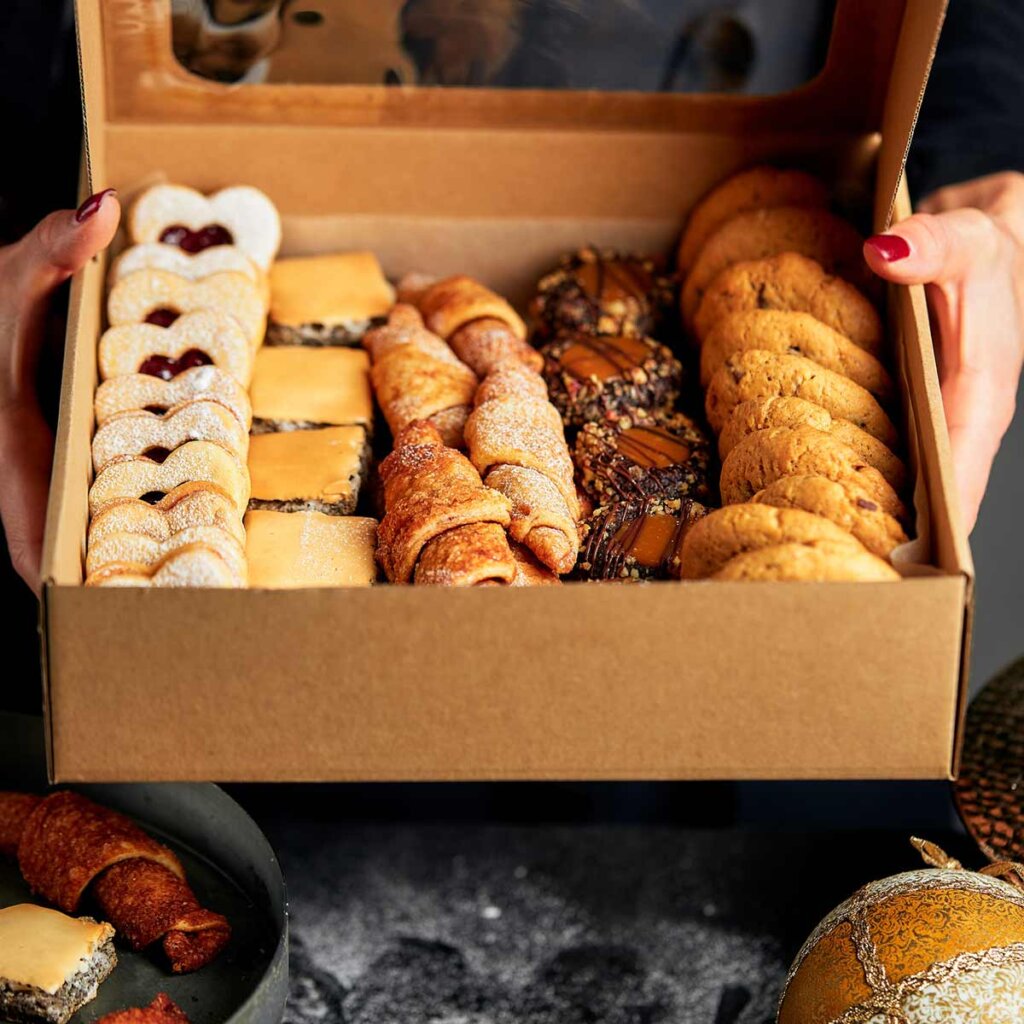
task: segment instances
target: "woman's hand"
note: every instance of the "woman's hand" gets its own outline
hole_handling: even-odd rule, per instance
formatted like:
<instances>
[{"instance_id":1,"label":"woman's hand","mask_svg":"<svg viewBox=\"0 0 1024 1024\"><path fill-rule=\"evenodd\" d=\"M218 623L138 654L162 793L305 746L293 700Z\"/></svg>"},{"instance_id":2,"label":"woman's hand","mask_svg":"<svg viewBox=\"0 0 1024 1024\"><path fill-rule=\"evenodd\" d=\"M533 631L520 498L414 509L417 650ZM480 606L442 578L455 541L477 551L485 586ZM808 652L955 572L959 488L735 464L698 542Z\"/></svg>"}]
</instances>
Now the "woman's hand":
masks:
<instances>
[{"instance_id":1,"label":"woman's hand","mask_svg":"<svg viewBox=\"0 0 1024 1024\"><path fill-rule=\"evenodd\" d=\"M1024 175L1009 171L941 189L919 204L920 212L865 242L865 255L872 269L886 280L904 284L925 284L938 335L936 342L943 399L950 436L953 462L967 530L974 526L995 456L1014 415L1017 389L1024 358Z\"/></svg>"},{"instance_id":2,"label":"woman's hand","mask_svg":"<svg viewBox=\"0 0 1024 1024\"><path fill-rule=\"evenodd\" d=\"M57 211L46 218L18 242L0 249L0 513L12 562L17 572L38 595L40 587L40 561L54 439L40 409L36 388L36 368L51 299L56 289L113 239L121 210L112 189L90 197L77 211Z\"/></svg>"}]
</instances>

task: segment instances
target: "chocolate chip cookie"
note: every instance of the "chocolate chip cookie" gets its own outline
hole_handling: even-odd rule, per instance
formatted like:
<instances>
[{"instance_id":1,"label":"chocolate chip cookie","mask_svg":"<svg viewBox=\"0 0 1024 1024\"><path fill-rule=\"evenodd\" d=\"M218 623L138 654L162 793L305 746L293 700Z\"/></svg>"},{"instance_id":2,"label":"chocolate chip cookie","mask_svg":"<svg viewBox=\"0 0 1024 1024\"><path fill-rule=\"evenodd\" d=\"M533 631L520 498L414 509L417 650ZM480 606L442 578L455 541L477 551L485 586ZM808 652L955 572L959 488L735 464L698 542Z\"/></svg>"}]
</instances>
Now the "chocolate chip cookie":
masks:
<instances>
[{"instance_id":1,"label":"chocolate chip cookie","mask_svg":"<svg viewBox=\"0 0 1024 1024\"><path fill-rule=\"evenodd\" d=\"M738 555L723 566L712 578L721 581L794 581L817 582L837 581L894 582L900 579L899 574L886 562L866 551L859 552L823 541L810 544L791 543L768 547Z\"/></svg>"},{"instance_id":2,"label":"chocolate chip cookie","mask_svg":"<svg viewBox=\"0 0 1024 1024\"><path fill-rule=\"evenodd\" d=\"M883 402L891 400L895 391L891 376L879 360L853 343L846 337L807 313L775 310L752 310L729 314L718 321L702 342L700 361L702 385L706 387L714 372L734 353L754 349L803 356L834 372L846 377L870 392Z\"/></svg>"},{"instance_id":3,"label":"chocolate chip cookie","mask_svg":"<svg viewBox=\"0 0 1024 1024\"><path fill-rule=\"evenodd\" d=\"M781 508L800 509L825 517L853 535L871 552L887 560L895 548L907 542L909 538L896 518L883 511L875 500L853 482L848 481L842 483L817 476L801 475L780 478L753 496L752 501Z\"/></svg>"},{"instance_id":4,"label":"chocolate chip cookie","mask_svg":"<svg viewBox=\"0 0 1024 1024\"><path fill-rule=\"evenodd\" d=\"M730 177L713 188L695 205L690 215L680 243L677 259L678 269L684 274L688 272L707 239L722 225L736 215L755 209L784 206L825 208L828 204L828 190L822 181L802 171L761 165L746 169Z\"/></svg>"},{"instance_id":5,"label":"chocolate chip cookie","mask_svg":"<svg viewBox=\"0 0 1024 1024\"><path fill-rule=\"evenodd\" d=\"M853 284L827 273L819 262L796 253L783 253L763 259L738 262L724 270L708 285L694 319L694 331L698 339L704 339L716 323L728 313L758 309L806 312L848 338L859 347L878 357L884 348L882 323L874 305Z\"/></svg>"},{"instance_id":6,"label":"chocolate chip cookie","mask_svg":"<svg viewBox=\"0 0 1024 1024\"><path fill-rule=\"evenodd\" d=\"M750 350L731 355L712 377L705 396L705 408L709 424L717 432L721 431L736 405L741 402L773 397L793 396L803 398L825 408L834 418L847 420L866 431L891 448L898 444L898 435L893 423L874 397L859 385L801 356L773 353L761 350Z\"/></svg>"}]
</instances>

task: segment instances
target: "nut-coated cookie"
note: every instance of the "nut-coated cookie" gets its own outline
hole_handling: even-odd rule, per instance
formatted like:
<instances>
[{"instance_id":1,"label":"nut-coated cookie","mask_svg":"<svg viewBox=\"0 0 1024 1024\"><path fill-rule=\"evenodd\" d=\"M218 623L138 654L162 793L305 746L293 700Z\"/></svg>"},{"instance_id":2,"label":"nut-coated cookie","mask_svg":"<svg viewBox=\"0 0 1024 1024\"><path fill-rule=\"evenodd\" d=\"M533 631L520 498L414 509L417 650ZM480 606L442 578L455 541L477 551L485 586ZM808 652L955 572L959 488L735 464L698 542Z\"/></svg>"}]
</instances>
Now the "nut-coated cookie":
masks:
<instances>
[{"instance_id":1,"label":"nut-coated cookie","mask_svg":"<svg viewBox=\"0 0 1024 1024\"><path fill-rule=\"evenodd\" d=\"M561 414L567 427L577 427L589 422L613 422L641 411L656 412L669 409L678 397L683 375L682 365L667 347L647 337L636 335L600 336L570 331L559 336L540 349L544 359L544 377L551 401Z\"/></svg>"},{"instance_id":2,"label":"nut-coated cookie","mask_svg":"<svg viewBox=\"0 0 1024 1024\"><path fill-rule=\"evenodd\" d=\"M853 536L829 520L803 510L777 507L760 504L742 503L715 510L692 525L683 541L681 555L681 574L684 579L698 579L712 576L730 560L740 554L766 547L791 543L804 544L827 541L840 547L847 546L854 552L867 550Z\"/></svg>"},{"instance_id":3,"label":"nut-coated cookie","mask_svg":"<svg viewBox=\"0 0 1024 1024\"><path fill-rule=\"evenodd\" d=\"M812 544L783 544L741 554L729 561L711 578L721 581L791 581L820 582L837 581L894 582L900 579L899 575L888 563L866 551L854 551L824 541Z\"/></svg>"},{"instance_id":4,"label":"nut-coated cookie","mask_svg":"<svg viewBox=\"0 0 1024 1024\"><path fill-rule=\"evenodd\" d=\"M723 224L736 215L755 209L784 206L825 208L828 204L828 190L822 181L802 171L760 165L743 170L716 185L697 202L690 215L679 246L677 258L678 269L684 274L688 272L707 239Z\"/></svg>"},{"instance_id":5,"label":"nut-coated cookie","mask_svg":"<svg viewBox=\"0 0 1024 1024\"><path fill-rule=\"evenodd\" d=\"M797 475L816 475L845 484L854 484L862 490L886 512L898 518L904 518L906 509L896 493L881 474L862 459L851 448L827 434L809 427L769 428L747 436L730 453L723 463L720 486L723 505L750 501L755 494L780 478Z\"/></svg>"},{"instance_id":6,"label":"nut-coated cookie","mask_svg":"<svg viewBox=\"0 0 1024 1024\"><path fill-rule=\"evenodd\" d=\"M549 338L563 330L575 330L606 335L658 333L674 299L674 285L671 278L659 272L656 261L649 257L586 246L575 253L564 256L558 267L540 280L531 308L537 338Z\"/></svg>"},{"instance_id":7,"label":"nut-coated cookie","mask_svg":"<svg viewBox=\"0 0 1024 1024\"><path fill-rule=\"evenodd\" d=\"M883 348L883 327L878 313L869 299L853 285L839 277L827 273L819 262L796 253L783 253L767 258L736 263L720 273L707 288L694 319L694 331L698 339L704 339L720 319L730 313L758 309L806 312L850 339L854 344L878 357Z\"/></svg>"},{"instance_id":8,"label":"nut-coated cookie","mask_svg":"<svg viewBox=\"0 0 1024 1024\"><path fill-rule=\"evenodd\" d=\"M865 388L883 402L891 399L895 392L891 376L879 360L853 343L846 337L807 313L775 310L752 310L729 314L717 322L702 343L700 356L701 384L706 387L714 372L734 353L754 349L803 356Z\"/></svg>"},{"instance_id":9,"label":"nut-coated cookie","mask_svg":"<svg viewBox=\"0 0 1024 1024\"><path fill-rule=\"evenodd\" d=\"M710 495L709 472L712 455L710 438L691 420L681 413L655 417L639 416L625 418L616 423L586 423L577 435L575 447L575 461L583 487L600 503L651 496L672 497L689 496L705 503Z\"/></svg>"},{"instance_id":10,"label":"nut-coated cookie","mask_svg":"<svg viewBox=\"0 0 1024 1024\"><path fill-rule=\"evenodd\" d=\"M781 478L755 494L751 501L789 509L801 509L827 518L856 537L869 551L887 560L895 548L907 542L909 538L898 520L881 509L876 501L854 483L841 483L817 476L800 475Z\"/></svg>"},{"instance_id":11,"label":"nut-coated cookie","mask_svg":"<svg viewBox=\"0 0 1024 1024\"><path fill-rule=\"evenodd\" d=\"M812 361L796 355L771 353L763 350L750 350L732 355L712 377L705 396L705 408L709 424L717 432L721 431L736 405L742 402L765 398L792 396L803 398L827 409L834 418L848 420L892 448L897 446L898 434L892 422L874 397L860 386Z\"/></svg>"},{"instance_id":12,"label":"nut-coated cookie","mask_svg":"<svg viewBox=\"0 0 1024 1024\"><path fill-rule=\"evenodd\" d=\"M599 508L582 524L580 550L575 575L577 579L630 582L654 579L679 578L681 545L689 526L707 512L704 506L688 498L644 498L612 503Z\"/></svg>"},{"instance_id":13,"label":"nut-coated cookie","mask_svg":"<svg viewBox=\"0 0 1024 1024\"><path fill-rule=\"evenodd\" d=\"M809 426L829 434L851 447L870 465L879 470L896 491L901 491L906 483L905 463L886 446L866 432L848 421L833 418L826 409L800 398L790 397L777 397L741 403L735 407L719 436L719 454L722 459L746 436L756 431L776 427Z\"/></svg>"}]
</instances>

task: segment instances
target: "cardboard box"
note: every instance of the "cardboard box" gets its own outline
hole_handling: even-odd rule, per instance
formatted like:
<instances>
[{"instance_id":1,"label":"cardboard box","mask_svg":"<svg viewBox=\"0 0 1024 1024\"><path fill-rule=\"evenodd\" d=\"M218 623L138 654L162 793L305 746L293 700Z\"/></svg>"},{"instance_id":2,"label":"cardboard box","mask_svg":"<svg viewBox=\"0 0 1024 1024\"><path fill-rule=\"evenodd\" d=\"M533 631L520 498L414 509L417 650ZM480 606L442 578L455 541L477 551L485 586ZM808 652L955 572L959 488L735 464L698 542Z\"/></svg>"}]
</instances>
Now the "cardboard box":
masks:
<instances>
[{"instance_id":1,"label":"cardboard box","mask_svg":"<svg viewBox=\"0 0 1024 1024\"><path fill-rule=\"evenodd\" d=\"M97 337L102 325L104 263L101 257L74 281L53 487L47 521L43 617L51 775L58 780L638 779L946 777L955 769L965 683L973 569L957 507L923 290L892 289L889 305L912 457L928 517L932 573L897 584L677 584L472 591L402 588L278 592L85 589L82 584ZM375 248L392 276L413 269L472 272L518 301L560 251L588 241L656 250L669 248L694 200L717 180L750 161L778 159L814 168L848 192L873 188L874 228L909 210L901 171L942 18L943 0L840 0L827 67L795 92L770 98L295 85L221 86L189 77L170 56L168 0L78 0L89 173L84 188L132 187L160 175L207 191L244 180L265 190L283 211L286 254L350 247Z\"/></svg>"}]
</instances>

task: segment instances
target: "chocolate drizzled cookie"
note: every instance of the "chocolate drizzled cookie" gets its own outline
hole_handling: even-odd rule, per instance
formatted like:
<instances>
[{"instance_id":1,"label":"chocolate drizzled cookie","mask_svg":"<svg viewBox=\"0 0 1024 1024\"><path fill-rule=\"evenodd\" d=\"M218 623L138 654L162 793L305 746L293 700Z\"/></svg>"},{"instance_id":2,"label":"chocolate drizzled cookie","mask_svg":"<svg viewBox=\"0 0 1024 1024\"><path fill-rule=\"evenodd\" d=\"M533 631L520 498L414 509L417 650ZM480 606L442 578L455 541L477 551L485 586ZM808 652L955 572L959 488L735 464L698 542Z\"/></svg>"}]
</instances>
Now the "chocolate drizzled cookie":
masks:
<instances>
[{"instance_id":1,"label":"chocolate drizzled cookie","mask_svg":"<svg viewBox=\"0 0 1024 1024\"><path fill-rule=\"evenodd\" d=\"M668 499L650 497L612 503L597 509L583 525L581 533L582 541L575 575L577 579L632 582L680 577L680 553L683 540L689 526L708 512L704 506L689 498Z\"/></svg>"},{"instance_id":2,"label":"chocolate drizzled cookie","mask_svg":"<svg viewBox=\"0 0 1024 1024\"><path fill-rule=\"evenodd\" d=\"M654 417L643 415L620 419L618 423L587 423L576 438L575 458L583 486L596 500L604 502L651 496L669 498L686 496L706 502L711 493L709 468L712 460L712 442L689 417L679 413Z\"/></svg>"},{"instance_id":3,"label":"chocolate drizzled cookie","mask_svg":"<svg viewBox=\"0 0 1024 1024\"><path fill-rule=\"evenodd\" d=\"M531 308L539 338L551 337L562 330L576 330L600 334L650 334L660 326L673 304L673 283L670 277L660 274L656 262L647 257L589 246L563 257L558 267L540 280Z\"/></svg>"},{"instance_id":4,"label":"chocolate drizzled cookie","mask_svg":"<svg viewBox=\"0 0 1024 1024\"><path fill-rule=\"evenodd\" d=\"M544 372L550 399L570 427L601 421L615 422L638 411L657 412L669 409L678 397L683 375L682 366L669 349L650 338L639 335L618 335L600 336L574 331L561 334L541 349L545 359Z\"/></svg>"}]
</instances>

